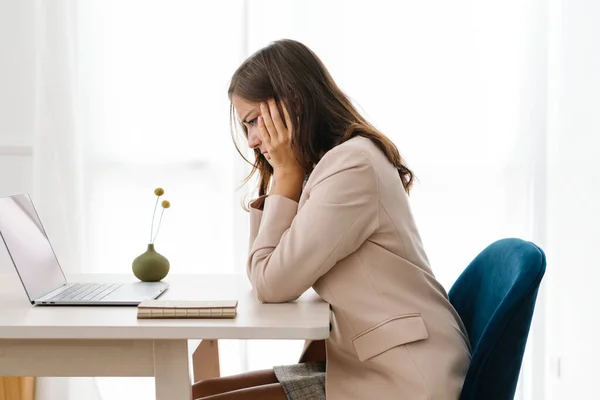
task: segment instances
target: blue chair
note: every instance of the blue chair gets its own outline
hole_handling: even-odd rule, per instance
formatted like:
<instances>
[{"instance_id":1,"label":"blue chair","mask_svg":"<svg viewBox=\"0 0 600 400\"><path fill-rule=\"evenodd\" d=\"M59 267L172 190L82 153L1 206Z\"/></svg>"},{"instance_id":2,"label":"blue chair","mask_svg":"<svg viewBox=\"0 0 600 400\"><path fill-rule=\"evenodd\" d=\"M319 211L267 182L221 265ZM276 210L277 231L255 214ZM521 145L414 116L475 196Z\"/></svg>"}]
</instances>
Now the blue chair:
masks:
<instances>
[{"instance_id":1,"label":"blue chair","mask_svg":"<svg viewBox=\"0 0 600 400\"><path fill-rule=\"evenodd\" d=\"M460 400L508 400L514 397L539 286L546 269L546 260L544 252L534 244L518 239L504 239L493 243L481 252L470 264L453 285L449 293L450 300L462 319L468 333L472 351L472 357L461 394Z\"/></svg>"}]
</instances>

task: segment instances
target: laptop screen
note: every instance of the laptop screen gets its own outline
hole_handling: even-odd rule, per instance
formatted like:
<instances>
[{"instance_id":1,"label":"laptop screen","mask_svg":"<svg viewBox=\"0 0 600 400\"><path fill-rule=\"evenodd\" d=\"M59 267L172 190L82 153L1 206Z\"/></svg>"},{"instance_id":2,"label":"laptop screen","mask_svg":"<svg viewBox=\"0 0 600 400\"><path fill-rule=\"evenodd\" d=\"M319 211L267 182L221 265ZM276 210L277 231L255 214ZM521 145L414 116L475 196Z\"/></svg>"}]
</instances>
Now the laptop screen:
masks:
<instances>
[{"instance_id":1,"label":"laptop screen","mask_svg":"<svg viewBox=\"0 0 600 400\"><path fill-rule=\"evenodd\" d=\"M29 298L33 301L65 284L66 280L40 220L29 196L25 194L0 198L0 233L15 266Z\"/></svg>"}]
</instances>

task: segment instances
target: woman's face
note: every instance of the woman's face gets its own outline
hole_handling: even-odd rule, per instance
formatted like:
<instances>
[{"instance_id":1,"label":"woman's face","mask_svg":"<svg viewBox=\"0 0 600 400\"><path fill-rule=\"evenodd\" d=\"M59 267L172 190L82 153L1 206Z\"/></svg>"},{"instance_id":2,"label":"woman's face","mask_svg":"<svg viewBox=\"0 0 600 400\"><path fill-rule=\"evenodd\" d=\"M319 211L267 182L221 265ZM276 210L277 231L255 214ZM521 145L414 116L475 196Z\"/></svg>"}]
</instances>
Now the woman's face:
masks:
<instances>
[{"instance_id":1,"label":"woman's face","mask_svg":"<svg viewBox=\"0 0 600 400\"><path fill-rule=\"evenodd\" d=\"M251 149L259 149L266 159L271 160L266 149L260 138L258 124L258 117L261 115L260 110L260 102L252 102L233 94L232 97L232 102L238 117L246 129L247 134L248 144Z\"/></svg>"}]
</instances>

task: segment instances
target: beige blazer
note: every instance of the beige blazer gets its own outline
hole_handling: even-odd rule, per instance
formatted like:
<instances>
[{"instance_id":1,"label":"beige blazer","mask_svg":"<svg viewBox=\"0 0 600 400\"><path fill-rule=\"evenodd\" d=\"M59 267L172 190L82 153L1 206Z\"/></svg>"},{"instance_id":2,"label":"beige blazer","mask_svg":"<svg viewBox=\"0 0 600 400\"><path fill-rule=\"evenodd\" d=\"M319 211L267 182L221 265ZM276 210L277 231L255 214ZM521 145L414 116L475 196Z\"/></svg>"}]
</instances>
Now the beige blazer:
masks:
<instances>
[{"instance_id":1,"label":"beige blazer","mask_svg":"<svg viewBox=\"0 0 600 400\"><path fill-rule=\"evenodd\" d=\"M470 360L470 349L463 324L448 300L447 294L432 272L410 209L409 202L397 171L384 155L369 139L357 137L330 150L315 167L303 190L299 203L280 196L267 196L260 211L255 205L250 209L251 227L250 248L247 272L256 296L263 302L292 302L311 286L332 308L330 339L326 339L326 395L328 400L375 399L404 399L409 400L442 399L458 399Z\"/></svg>"}]
</instances>

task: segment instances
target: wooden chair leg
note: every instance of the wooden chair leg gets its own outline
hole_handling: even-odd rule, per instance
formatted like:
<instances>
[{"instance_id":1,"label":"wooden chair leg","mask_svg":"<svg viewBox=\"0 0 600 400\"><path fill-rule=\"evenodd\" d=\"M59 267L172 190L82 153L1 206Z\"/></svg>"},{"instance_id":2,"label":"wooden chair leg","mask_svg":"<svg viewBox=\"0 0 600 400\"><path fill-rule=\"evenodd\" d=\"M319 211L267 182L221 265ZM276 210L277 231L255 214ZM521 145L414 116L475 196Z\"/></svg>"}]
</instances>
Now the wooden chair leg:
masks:
<instances>
[{"instance_id":1,"label":"wooden chair leg","mask_svg":"<svg viewBox=\"0 0 600 400\"><path fill-rule=\"evenodd\" d=\"M20 400L34 400L35 394L35 378L33 377L24 377L22 378L21 379L21 388L22 394L21 392L22 399Z\"/></svg>"},{"instance_id":2,"label":"wooden chair leg","mask_svg":"<svg viewBox=\"0 0 600 400\"><path fill-rule=\"evenodd\" d=\"M220 377L220 370L218 346L218 340L202 340L201 342L192 355L193 367L194 382L196 382L208 379Z\"/></svg>"},{"instance_id":3,"label":"wooden chair leg","mask_svg":"<svg viewBox=\"0 0 600 400\"><path fill-rule=\"evenodd\" d=\"M31 377L0 377L0 400L34 400L35 378Z\"/></svg>"}]
</instances>

